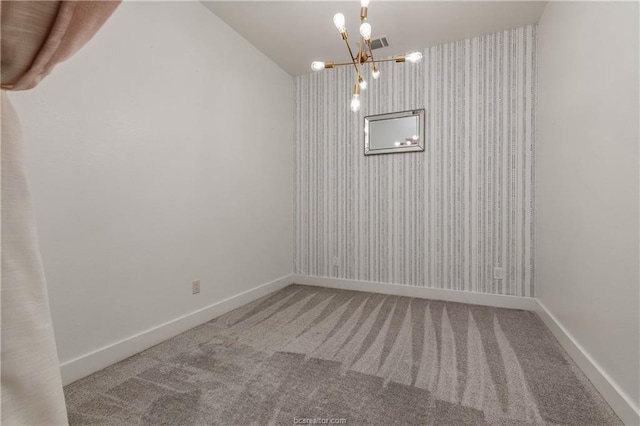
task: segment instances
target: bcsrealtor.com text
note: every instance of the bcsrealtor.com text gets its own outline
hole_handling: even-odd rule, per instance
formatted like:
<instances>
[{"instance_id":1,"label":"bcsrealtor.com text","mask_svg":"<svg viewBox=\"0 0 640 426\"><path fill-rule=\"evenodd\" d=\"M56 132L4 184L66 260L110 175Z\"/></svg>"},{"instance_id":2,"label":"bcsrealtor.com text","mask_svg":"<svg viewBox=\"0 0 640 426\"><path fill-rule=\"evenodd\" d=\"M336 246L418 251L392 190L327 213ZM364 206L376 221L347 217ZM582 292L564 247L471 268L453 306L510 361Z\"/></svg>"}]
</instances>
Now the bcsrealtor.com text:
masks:
<instances>
[{"instance_id":1,"label":"bcsrealtor.com text","mask_svg":"<svg viewBox=\"0 0 640 426\"><path fill-rule=\"evenodd\" d=\"M308 425L315 424L329 424L333 425L338 424L347 424L347 418L295 418L294 416L293 423L296 424L304 424Z\"/></svg>"}]
</instances>

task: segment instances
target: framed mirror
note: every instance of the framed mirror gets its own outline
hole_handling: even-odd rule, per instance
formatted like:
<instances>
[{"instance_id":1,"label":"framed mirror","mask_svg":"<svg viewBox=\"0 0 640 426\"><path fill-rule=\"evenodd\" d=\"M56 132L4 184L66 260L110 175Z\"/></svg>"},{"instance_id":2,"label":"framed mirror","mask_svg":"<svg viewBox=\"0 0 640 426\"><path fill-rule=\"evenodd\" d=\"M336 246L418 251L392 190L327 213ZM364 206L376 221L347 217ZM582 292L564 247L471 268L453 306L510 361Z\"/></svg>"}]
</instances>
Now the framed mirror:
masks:
<instances>
[{"instance_id":1,"label":"framed mirror","mask_svg":"<svg viewBox=\"0 0 640 426\"><path fill-rule=\"evenodd\" d=\"M365 147L364 154L368 155L424 151L424 147L425 109L416 109L407 111L376 115L365 117Z\"/></svg>"}]
</instances>

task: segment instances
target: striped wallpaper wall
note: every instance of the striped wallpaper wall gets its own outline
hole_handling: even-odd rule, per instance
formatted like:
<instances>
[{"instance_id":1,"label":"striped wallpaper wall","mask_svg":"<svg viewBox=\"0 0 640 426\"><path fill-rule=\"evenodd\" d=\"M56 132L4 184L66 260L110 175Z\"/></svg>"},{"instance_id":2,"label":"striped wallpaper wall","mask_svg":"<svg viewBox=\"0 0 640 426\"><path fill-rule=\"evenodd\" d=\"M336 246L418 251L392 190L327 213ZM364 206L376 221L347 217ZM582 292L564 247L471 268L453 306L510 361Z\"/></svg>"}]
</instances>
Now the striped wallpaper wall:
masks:
<instances>
[{"instance_id":1,"label":"striped wallpaper wall","mask_svg":"<svg viewBox=\"0 0 640 426\"><path fill-rule=\"evenodd\" d=\"M372 80L367 70L368 90L361 95L363 103L359 114L348 110L353 79L353 68L344 67L296 77L295 158L295 211L294 270L297 274L382 282L424 287L523 296L534 296L534 230L533 226L534 178L536 26L516 29L429 48L421 64L382 64L380 80ZM363 116L412 109L426 108L426 152L369 156L363 156ZM497 281L493 276L495 266L504 267L505 278Z\"/></svg>"}]
</instances>

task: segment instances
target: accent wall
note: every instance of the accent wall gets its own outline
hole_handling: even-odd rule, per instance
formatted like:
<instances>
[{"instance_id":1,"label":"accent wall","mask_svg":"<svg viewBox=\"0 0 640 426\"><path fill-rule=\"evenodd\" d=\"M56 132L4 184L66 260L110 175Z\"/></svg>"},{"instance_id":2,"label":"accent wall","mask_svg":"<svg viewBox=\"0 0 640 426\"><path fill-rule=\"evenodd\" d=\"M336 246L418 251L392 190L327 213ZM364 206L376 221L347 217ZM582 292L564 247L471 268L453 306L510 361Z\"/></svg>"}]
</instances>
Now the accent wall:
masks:
<instances>
[{"instance_id":1,"label":"accent wall","mask_svg":"<svg viewBox=\"0 0 640 426\"><path fill-rule=\"evenodd\" d=\"M297 77L295 81L295 202L294 274L399 284L411 286L530 297L534 296L534 186L536 26L529 26L428 48L420 64L382 63L380 80L372 80L369 69L364 73L370 87L361 94L362 107L359 113L351 113L349 105L354 79L354 67L342 67ZM364 116L419 108L426 108L426 152L364 156ZM494 279L494 267L504 268L505 279Z\"/></svg>"}]
</instances>

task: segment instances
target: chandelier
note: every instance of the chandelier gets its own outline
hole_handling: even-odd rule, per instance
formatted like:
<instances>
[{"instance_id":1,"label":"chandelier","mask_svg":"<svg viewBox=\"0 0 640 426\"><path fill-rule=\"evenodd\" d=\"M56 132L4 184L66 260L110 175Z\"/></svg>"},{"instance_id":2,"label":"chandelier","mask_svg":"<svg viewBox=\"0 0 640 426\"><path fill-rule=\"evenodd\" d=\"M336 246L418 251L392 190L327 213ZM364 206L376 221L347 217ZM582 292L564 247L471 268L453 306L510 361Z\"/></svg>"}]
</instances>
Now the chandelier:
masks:
<instances>
[{"instance_id":1,"label":"chandelier","mask_svg":"<svg viewBox=\"0 0 640 426\"><path fill-rule=\"evenodd\" d=\"M402 56L385 59L374 60L371 45L371 26L367 21L367 17L368 7L370 0L361 0L360 17L360 36L358 54L354 55L348 40L348 34L345 25L345 16L341 13L335 14L333 21L347 47L351 61L342 63L314 61L311 65L312 71L318 71L325 69L333 68L337 66L354 66L356 77L356 81L353 88L353 93L350 107L353 112L359 111L360 107L360 91L367 89L367 83L362 74L363 67L368 63L371 63L371 75L373 79L379 79L380 73L377 64L384 62L407 62L416 63L421 61L422 57L422 52L415 52Z\"/></svg>"}]
</instances>

